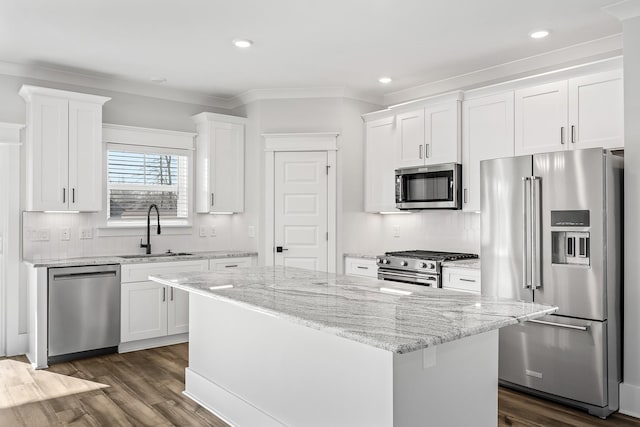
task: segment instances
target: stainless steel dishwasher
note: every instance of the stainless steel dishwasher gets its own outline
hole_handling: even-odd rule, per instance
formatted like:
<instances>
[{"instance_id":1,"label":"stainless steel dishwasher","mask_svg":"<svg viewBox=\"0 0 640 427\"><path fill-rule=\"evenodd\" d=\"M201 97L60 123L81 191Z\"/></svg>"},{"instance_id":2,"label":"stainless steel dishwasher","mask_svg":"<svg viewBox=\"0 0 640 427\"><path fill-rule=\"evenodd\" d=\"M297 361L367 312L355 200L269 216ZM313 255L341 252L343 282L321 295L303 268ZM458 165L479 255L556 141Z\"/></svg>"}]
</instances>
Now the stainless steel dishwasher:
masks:
<instances>
[{"instance_id":1,"label":"stainless steel dishwasher","mask_svg":"<svg viewBox=\"0 0 640 427\"><path fill-rule=\"evenodd\" d=\"M110 265L52 268L48 270L48 364L69 360L116 352L120 341L120 304L121 300L120 265Z\"/></svg>"}]
</instances>

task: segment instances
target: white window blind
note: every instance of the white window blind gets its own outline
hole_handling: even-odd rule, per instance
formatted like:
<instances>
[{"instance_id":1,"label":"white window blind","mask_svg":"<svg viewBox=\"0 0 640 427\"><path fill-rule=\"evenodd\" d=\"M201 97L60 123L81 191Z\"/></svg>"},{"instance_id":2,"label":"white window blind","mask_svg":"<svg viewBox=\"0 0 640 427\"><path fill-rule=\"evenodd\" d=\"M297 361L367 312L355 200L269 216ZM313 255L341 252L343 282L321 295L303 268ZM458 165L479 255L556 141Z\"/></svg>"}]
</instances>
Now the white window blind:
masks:
<instances>
[{"instance_id":1,"label":"white window blind","mask_svg":"<svg viewBox=\"0 0 640 427\"><path fill-rule=\"evenodd\" d=\"M181 150L168 150L160 148L131 146L110 144L107 151L107 183L108 203L107 215L110 222L117 221L128 222L146 219L148 209L151 204L157 204L162 219L188 220L189 216L189 157L188 152Z\"/></svg>"}]
</instances>

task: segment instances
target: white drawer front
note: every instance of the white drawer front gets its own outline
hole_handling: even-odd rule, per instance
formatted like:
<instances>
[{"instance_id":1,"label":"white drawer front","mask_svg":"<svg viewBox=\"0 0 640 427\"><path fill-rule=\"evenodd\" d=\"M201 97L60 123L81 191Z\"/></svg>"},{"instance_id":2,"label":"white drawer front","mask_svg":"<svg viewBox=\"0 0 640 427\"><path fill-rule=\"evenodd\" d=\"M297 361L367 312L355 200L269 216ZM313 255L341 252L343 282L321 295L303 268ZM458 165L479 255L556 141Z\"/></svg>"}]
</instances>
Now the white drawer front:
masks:
<instances>
[{"instance_id":1,"label":"white drawer front","mask_svg":"<svg viewBox=\"0 0 640 427\"><path fill-rule=\"evenodd\" d=\"M150 274L164 274L180 272L202 272L207 271L208 265L208 260L196 260L192 261L184 261L166 262L158 263L154 262L137 264L124 264L121 268L121 282L123 283L147 281Z\"/></svg>"},{"instance_id":2,"label":"white drawer front","mask_svg":"<svg viewBox=\"0 0 640 427\"><path fill-rule=\"evenodd\" d=\"M356 258L350 258L348 256L345 260L345 274L347 275L364 277L377 278L378 268L375 260L370 259Z\"/></svg>"},{"instance_id":3,"label":"white drawer front","mask_svg":"<svg viewBox=\"0 0 640 427\"><path fill-rule=\"evenodd\" d=\"M443 288L471 292L481 294L481 286L480 271L478 271L467 269L455 269L443 268L443 280L442 284Z\"/></svg>"},{"instance_id":4,"label":"white drawer front","mask_svg":"<svg viewBox=\"0 0 640 427\"><path fill-rule=\"evenodd\" d=\"M228 268L237 268L250 267L253 265L253 261L252 257L241 257L237 258L233 258L211 259L209 262L209 271L218 270Z\"/></svg>"}]
</instances>

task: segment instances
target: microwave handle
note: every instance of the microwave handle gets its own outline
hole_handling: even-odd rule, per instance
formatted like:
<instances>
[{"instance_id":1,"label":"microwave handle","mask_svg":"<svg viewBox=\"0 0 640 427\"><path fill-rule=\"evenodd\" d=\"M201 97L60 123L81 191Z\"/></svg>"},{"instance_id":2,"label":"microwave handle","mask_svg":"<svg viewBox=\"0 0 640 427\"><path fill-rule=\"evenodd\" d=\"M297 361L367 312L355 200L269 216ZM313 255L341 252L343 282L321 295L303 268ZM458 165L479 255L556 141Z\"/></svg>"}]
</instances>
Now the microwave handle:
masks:
<instances>
[{"instance_id":1,"label":"microwave handle","mask_svg":"<svg viewBox=\"0 0 640 427\"><path fill-rule=\"evenodd\" d=\"M404 197L402 189L402 176L400 175L396 175L396 184L395 182L396 188L396 203L400 203L403 202Z\"/></svg>"}]
</instances>

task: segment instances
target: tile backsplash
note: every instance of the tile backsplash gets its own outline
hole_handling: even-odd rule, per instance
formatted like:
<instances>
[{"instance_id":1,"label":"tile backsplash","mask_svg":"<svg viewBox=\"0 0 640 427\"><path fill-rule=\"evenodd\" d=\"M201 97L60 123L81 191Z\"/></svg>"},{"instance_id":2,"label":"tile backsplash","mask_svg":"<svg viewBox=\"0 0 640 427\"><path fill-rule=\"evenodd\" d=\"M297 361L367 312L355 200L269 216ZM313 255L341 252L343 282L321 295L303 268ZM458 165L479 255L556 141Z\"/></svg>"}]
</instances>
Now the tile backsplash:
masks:
<instances>
[{"instance_id":1,"label":"tile backsplash","mask_svg":"<svg viewBox=\"0 0 640 427\"><path fill-rule=\"evenodd\" d=\"M74 257L144 253L145 249L140 247L140 240L146 241L146 228L128 230L124 236L105 236L104 231L95 227L98 222L97 213L57 213L23 212L23 258L35 260L44 259L60 259ZM217 250L257 250L256 237L250 237L248 227L252 226L254 235L257 224L247 225L241 215L194 215L192 227L180 228L163 227L161 235L155 235L155 221L152 220L151 238L153 253L160 253L170 249L175 252ZM205 236L200 235L201 228Z\"/></svg>"}]
</instances>

